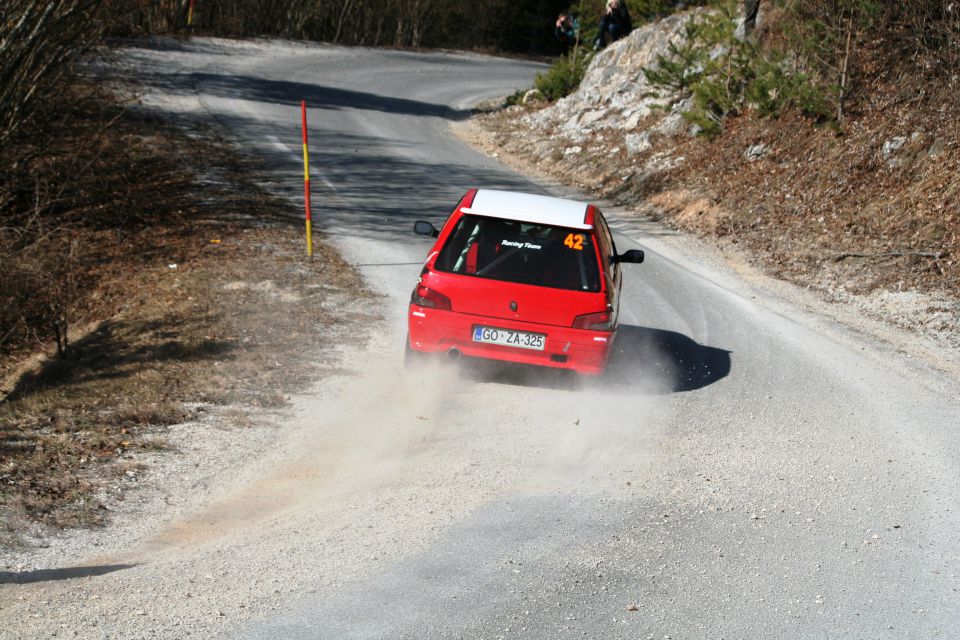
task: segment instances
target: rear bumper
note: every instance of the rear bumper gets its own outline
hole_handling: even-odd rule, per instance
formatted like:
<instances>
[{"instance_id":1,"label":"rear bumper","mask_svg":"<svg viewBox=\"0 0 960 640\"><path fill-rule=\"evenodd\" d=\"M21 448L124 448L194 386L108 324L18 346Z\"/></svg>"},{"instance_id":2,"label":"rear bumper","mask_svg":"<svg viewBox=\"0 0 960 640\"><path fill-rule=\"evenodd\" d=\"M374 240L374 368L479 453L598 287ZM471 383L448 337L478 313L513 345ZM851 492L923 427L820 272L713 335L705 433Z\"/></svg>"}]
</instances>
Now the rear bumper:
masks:
<instances>
[{"instance_id":1,"label":"rear bumper","mask_svg":"<svg viewBox=\"0 0 960 640\"><path fill-rule=\"evenodd\" d=\"M614 332L603 332L518 322L502 319L470 315L410 305L408 312L408 320L410 347L415 350L429 353L446 352L455 347L465 356L498 360L571 370L588 375L599 375L604 371L615 336ZM473 328L477 325L545 334L546 339L543 351L479 343L472 341Z\"/></svg>"}]
</instances>

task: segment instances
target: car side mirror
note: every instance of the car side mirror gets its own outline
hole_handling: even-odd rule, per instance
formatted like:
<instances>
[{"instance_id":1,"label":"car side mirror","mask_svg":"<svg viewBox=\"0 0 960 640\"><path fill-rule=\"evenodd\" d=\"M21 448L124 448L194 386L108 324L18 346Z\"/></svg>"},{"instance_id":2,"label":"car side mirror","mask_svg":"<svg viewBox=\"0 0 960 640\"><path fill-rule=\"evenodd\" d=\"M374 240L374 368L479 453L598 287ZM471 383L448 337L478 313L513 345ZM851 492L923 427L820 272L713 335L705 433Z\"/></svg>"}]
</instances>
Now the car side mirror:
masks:
<instances>
[{"instance_id":1,"label":"car side mirror","mask_svg":"<svg viewBox=\"0 0 960 640\"><path fill-rule=\"evenodd\" d=\"M435 238L439 236L439 231L430 222L424 221L416 221L414 225L414 232L419 235L431 236Z\"/></svg>"},{"instance_id":2,"label":"car side mirror","mask_svg":"<svg viewBox=\"0 0 960 640\"><path fill-rule=\"evenodd\" d=\"M638 264L644 262L645 255L643 251L634 249L635 250L629 250L622 254L616 255L612 258L614 263L634 263Z\"/></svg>"}]
</instances>

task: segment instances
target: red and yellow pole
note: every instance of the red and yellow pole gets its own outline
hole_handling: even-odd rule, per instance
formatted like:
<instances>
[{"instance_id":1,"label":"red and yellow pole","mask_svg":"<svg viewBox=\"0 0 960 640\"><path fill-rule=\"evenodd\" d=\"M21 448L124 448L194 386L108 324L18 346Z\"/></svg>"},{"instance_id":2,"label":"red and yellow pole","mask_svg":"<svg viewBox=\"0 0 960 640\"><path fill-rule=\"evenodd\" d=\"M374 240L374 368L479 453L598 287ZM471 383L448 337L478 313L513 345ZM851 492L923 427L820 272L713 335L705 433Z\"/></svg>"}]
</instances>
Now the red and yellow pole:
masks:
<instances>
[{"instance_id":1,"label":"red and yellow pole","mask_svg":"<svg viewBox=\"0 0 960 640\"><path fill-rule=\"evenodd\" d=\"M312 258L313 249L312 244L311 214L310 191L309 162L306 103L302 99L301 103L302 125L303 149L304 178L305 200L305 213L306 233L307 251L308 257Z\"/></svg>"},{"instance_id":2,"label":"red and yellow pole","mask_svg":"<svg viewBox=\"0 0 960 640\"><path fill-rule=\"evenodd\" d=\"M194 12L195 0L189 0L188 14L187 19L187 26L190 27L192 26L192 21Z\"/></svg>"}]
</instances>

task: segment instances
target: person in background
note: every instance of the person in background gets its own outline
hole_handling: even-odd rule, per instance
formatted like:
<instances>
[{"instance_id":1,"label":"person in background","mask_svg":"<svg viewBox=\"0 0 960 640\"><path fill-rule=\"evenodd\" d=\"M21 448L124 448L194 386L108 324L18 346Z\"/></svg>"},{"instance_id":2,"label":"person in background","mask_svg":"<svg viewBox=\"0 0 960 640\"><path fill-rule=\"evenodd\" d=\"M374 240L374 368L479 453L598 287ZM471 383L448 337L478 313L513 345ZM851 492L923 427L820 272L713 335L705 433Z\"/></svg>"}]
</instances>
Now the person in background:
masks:
<instances>
[{"instance_id":1,"label":"person in background","mask_svg":"<svg viewBox=\"0 0 960 640\"><path fill-rule=\"evenodd\" d=\"M561 44L564 53L575 44L579 37L579 25L577 20L569 14L565 13L561 13L557 19L555 26L555 35Z\"/></svg>"},{"instance_id":2,"label":"person in background","mask_svg":"<svg viewBox=\"0 0 960 640\"><path fill-rule=\"evenodd\" d=\"M610 42L614 42L628 35L632 29L632 21L627 8L625 0L608 0L599 24L600 31L594 44L595 51L601 49Z\"/></svg>"}]
</instances>

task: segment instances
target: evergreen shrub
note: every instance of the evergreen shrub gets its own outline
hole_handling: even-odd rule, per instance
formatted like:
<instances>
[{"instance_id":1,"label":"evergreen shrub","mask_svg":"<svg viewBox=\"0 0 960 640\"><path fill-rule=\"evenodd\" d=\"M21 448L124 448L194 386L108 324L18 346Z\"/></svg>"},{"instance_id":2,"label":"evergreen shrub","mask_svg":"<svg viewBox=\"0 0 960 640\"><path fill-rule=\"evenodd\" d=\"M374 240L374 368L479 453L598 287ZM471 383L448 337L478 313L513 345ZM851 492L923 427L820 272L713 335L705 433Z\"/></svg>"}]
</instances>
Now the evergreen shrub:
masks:
<instances>
[{"instance_id":1,"label":"evergreen shrub","mask_svg":"<svg viewBox=\"0 0 960 640\"><path fill-rule=\"evenodd\" d=\"M558 58L547 72L536 75L535 86L544 96L548 100L553 101L568 95L577 89L585 73L590 56L581 48Z\"/></svg>"},{"instance_id":2,"label":"evergreen shrub","mask_svg":"<svg viewBox=\"0 0 960 640\"><path fill-rule=\"evenodd\" d=\"M784 109L795 108L819 121L829 120L831 112L829 95L833 87L824 86L813 76L800 70L795 59L779 50L763 51L755 41L739 32L738 0L715 0L710 11L690 19L679 42L671 43L667 54L658 56L655 64L643 70L646 78L661 97L671 97L675 102L692 98L692 107L682 115L705 135L715 135L722 130L724 118L752 108L763 117L777 117Z\"/></svg>"}]
</instances>

